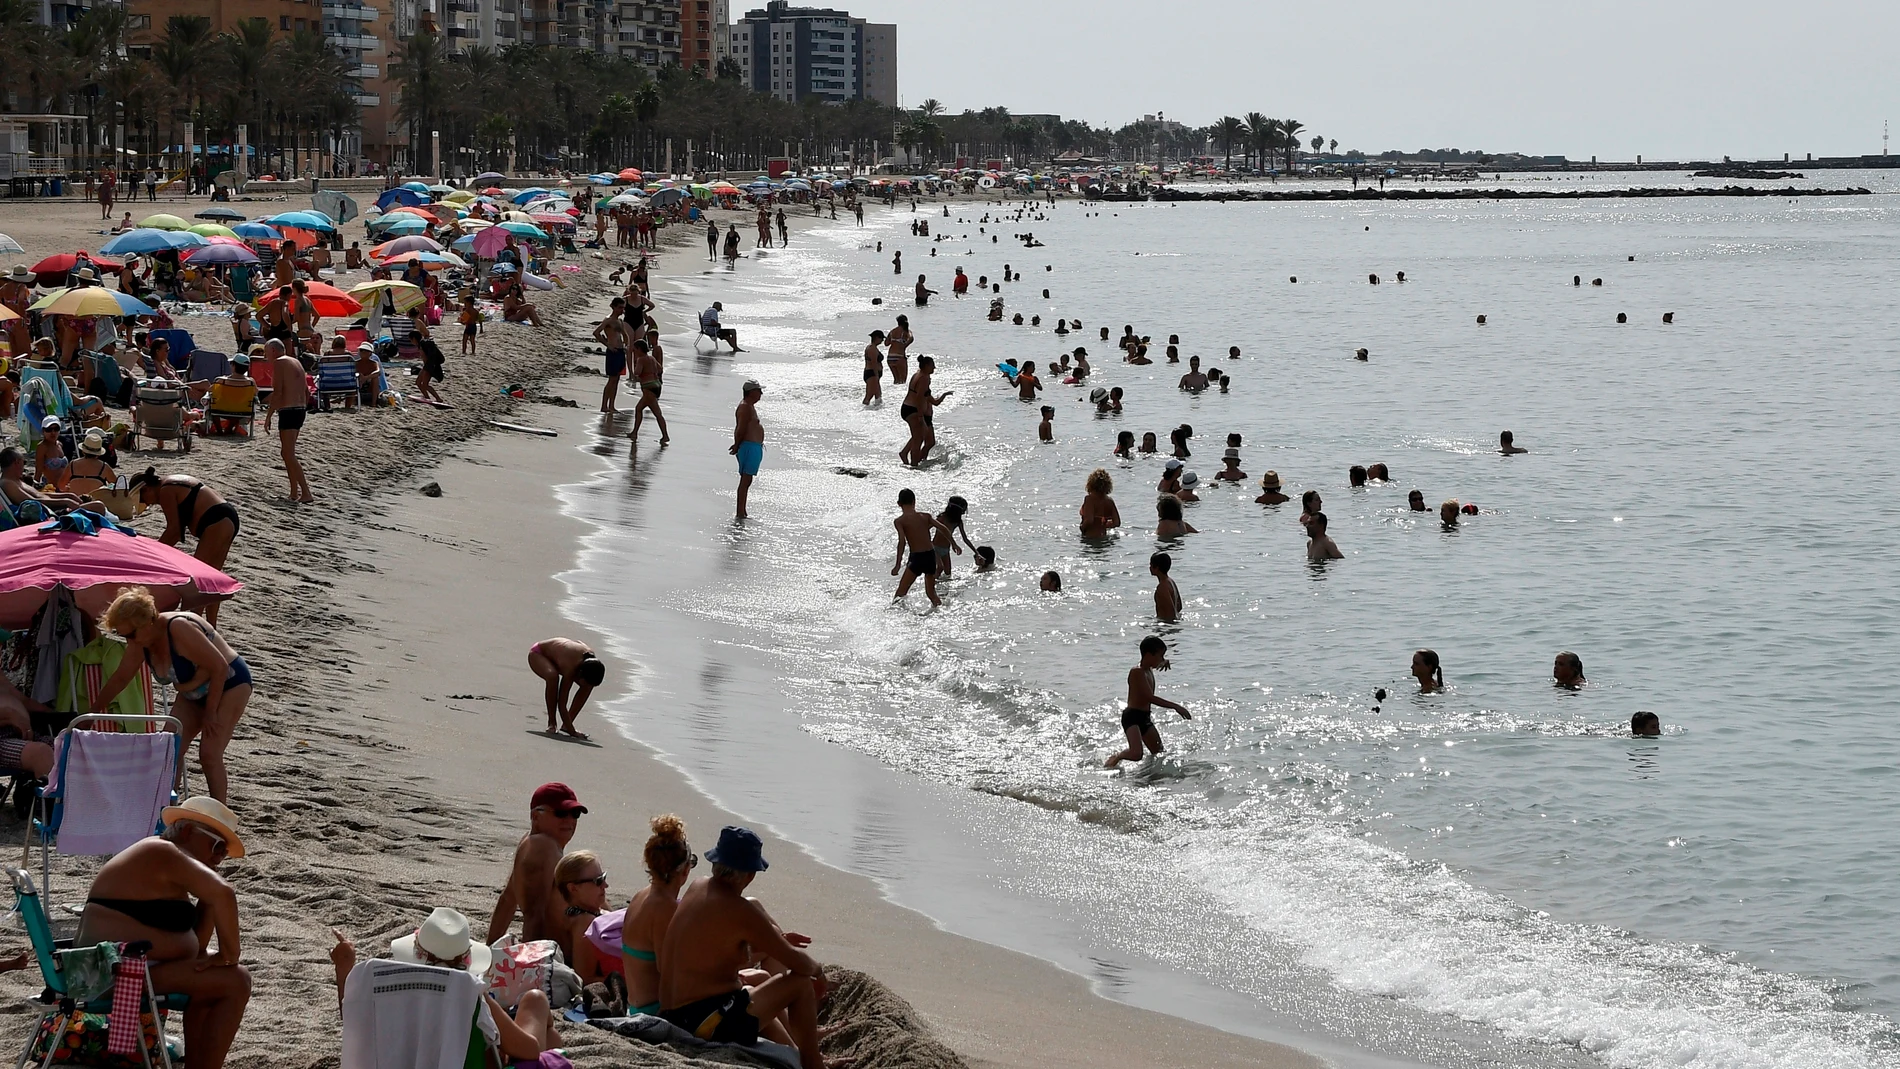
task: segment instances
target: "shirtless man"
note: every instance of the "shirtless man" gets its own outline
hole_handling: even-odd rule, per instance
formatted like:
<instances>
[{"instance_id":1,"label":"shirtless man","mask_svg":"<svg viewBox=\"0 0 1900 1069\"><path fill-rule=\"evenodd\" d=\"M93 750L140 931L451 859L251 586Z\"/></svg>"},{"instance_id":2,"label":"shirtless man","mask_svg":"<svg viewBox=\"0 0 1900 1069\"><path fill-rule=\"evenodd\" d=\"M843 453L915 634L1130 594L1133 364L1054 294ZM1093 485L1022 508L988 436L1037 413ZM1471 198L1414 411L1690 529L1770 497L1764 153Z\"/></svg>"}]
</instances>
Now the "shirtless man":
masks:
<instances>
[{"instance_id":1,"label":"shirtless man","mask_svg":"<svg viewBox=\"0 0 1900 1069\"><path fill-rule=\"evenodd\" d=\"M530 647L528 663L532 671L546 682L545 700L548 733L555 733L558 714L561 732L581 740L589 737L574 729L574 722L594 689L604 680L605 668L591 647L581 641L565 638L554 638L538 642Z\"/></svg>"},{"instance_id":2,"label":"shirtless man","mask_svg":"<svg viewBox=\"0 0 1900 1069\"><path fill-rule=\"evenodd\" d=\"M1200 360L1199 356L1192 356L1189 362L1190 368L1189 372L1183 375L1179 381L1178 386L1180 390L1192 393L1198 393L1207 388L1209 384L1208 377L1200 370Z\"/></svg>"},{"instance_id":3,"label":"shirtless man","mask_svg":"<svg viewBox=\"0 0 1900 1069\"><path fill-rule=\"evenodd\" d=\"M735 411L735 426L734 443L728 452L737 457L740 474L738 486L736 519L747 519L747 504L749 489L763 459L765 434L755 406L762 394L762 387L756 380L747 380L742 387L742 401Z\"/></svg>"},{"instance_id":4,"label":"shirtless man","mask_svg":"<svg viewBox=\"0 0 1900 1069\"><path fill-rule=\"evenodd\" d=\"M295 342L296 334L293 309L296 294L288 285L271 292L259 309L258 318L266 338L282 341L288 345Z\"/></svg>"},{"instance_id":5,"label":"shirtless man","mask_svg":"<svg viewBox=\"0 0 1900 1069\"><path fill-rule=\"evenodd\" d=\"M236 890L214 870L225 858L243 858L244 846L236 831L237 819L227 807L207 797L193 797L162 812L165 830L120 851L100 869L89 890L78 933L78 943L150 941L149 979L156 994L188 994L190 1002L184 1012L184 1038L194 1066L220 1069L243 1018L251 991L251 977L240 961L239 915ZM215 934L217 954L210 949Z\"/></svg>"},{"instance_id":6,"label":"shirtless man","mask_svg":"<svg viewBox=\"0 0 1900 1069\"><path fill-rule=\"evenodd\" d=\"M634 427L629 437L637 441L644 413L650 410L661 432L660 445L670 443L670 435L659 404L663 384L661 363L653 354L648 341L636 338L633 343L634 355L634 377L640 386L641 396L634 409ZM653 332L652 337L657 337L657 332Z\"/></svg>"},{"instance_id":7,"label":"shirtless man","mask_svg":"<svg viewBox=\"0 0 1900 1069\"><path fill-rule=\"evenodd\" d=\"M1500 454L1507 456L1527 453L1528 449L1514 445L1514 433L1507 430L1500 433Z\"/></svg>"},{"instance_id":8,"label":"shirtless man","mask_svg":"<svg viewBox=\"0 0 1900 1069\"><path fill-rule=\"evenodd\" d=\"M898 496L901 513L894 521L897 538L896 560L891 571L893 577L903 573L894 597L898 599L905 598L916 579L920 577L924 579L927 596L934 607L941 606L941 600L936 592L937 557L935 543L941 523L932 516L915 509L915 492L905 487Z\"/></svg>"},{"instance_id":9,"label":"shirtless man","mask_svg":"<svg viewBox=\"0 0 1900 1069\"><path fill-rule=\"evenodd\" d=\"M1152 719L1152 706L1158 706L1175 711L1184 719L1192 719L1188 708L1158 697L1155 693L1154 670L1167 671L1171 666L1166 657L1167 647L1165 642L1157 636L1147 636L1140 644L1141 662L1128 672L1128 701L1122 716L1122 723L1128 744L1127 748L1110 756L1105 763L1106 768L1116 768L1123 760L1141 760L1145 752L1157 754L1163 752L1164 746Z\"/></svg>"},{"instance_id":10,"label":"shirtless man","mask_svg":"<svg viewBox=\"0 0 1900 1069\"><path fill-rule=\"evenodd\" d=\"M588 812L568 785L552 781L537 788L531 797L530 832L518 842L509 876L492 915L486 942L492 944L509 932L518 908L522 919L521 941L552 939L560 944L568 961L573 959L564 904L553 885L553 872L576 831L579 816Z\"/></svg>"},{"instance_id":11,"label":"shirtless man","mask_svg":"<svg viewBox=\"0 0 1900 1069\"><path fill-rule=\"evenodd\" d=\"M623 316L626 304L625 298L617 297L612 300L610 313L594 329L593 338L605 348L605 368L606 382L603 389L600 412L612 414L616 411L615 402L620 378L627 371L627 355L635 336Z\"/></svg>"},{"instance_id":12,"label":"shirtless man","mask_svg":"<svg viewBox=\"0 0 1900 1069\"><path fill-rule=\"evenodd\" d=\"M282 339L272 338L265 346L265 359L272 361L273 386L266 414L265 426L267 433L273 416L277 420L282 456L290 487L290 501L312 504L315 500L296 452L296 443L307 413L308 397L306 374L301 362L288 352Z\"/></svg>"},{"instance_id":13,"label":"shirtless man","mask_svg":"<svg viewBox=\"0 0 1900 1069\"><path fill-rule=\"evenodd\" d=\"M925 275L918 275L915 287L915 304L920 307L927 306L930 297L938 292L927 287Z\"/></svg>"},{"instance_id":14,"label":"shirtless man","mask_svg":"<svg viewBox=\"0 0 1900 1069\"><path fill-rule=\"evenodd\" d=\"M1343 553L1336 544L1327 534L1327 518L1322 511L1311 514L1306 528L1309 538L1307 549L1308 560L1314 562L1343 558Z\"/></svg>"},{"instance_id":15,"label":"shirtless man","mask_svg":"<svg viewBox=\"0 0 1900 1069\"><path fill-rule=\"evenodd\" d=\"M1172 561L1168 553L1156 553L1151 556L1150 573L1159 580L1153 597L1158 618L1166 622L1178 621L1183 605L1181 594L1170 574Z\"/></svg>"},{"instance_id":16,"label":"shirtless man","mask_svg":"<svg viewBox=\"0 0 1900 1069\"><path fill-rule=\"evenodd\" d=\"M935 445L934 422L934 408L955 391L948 391L936 396L931 393L931 380L934 373L934 359L928 355L919 359L919 370L911 378L900 412L911 431L911 437L899 454L900 461L913 468L921 466Z\"/></svg>"},{"instance_id":17,"label":"shirtless man","mask_svg":"<svg viewBox=\"0 0 1900 1069\"><path fill-rule=\"evenodd\" d=\"M864 383L864 395L861 401L862 406L868 406L875 400L881 401L881 382L884 366L884 355L880 347L884 343L886 336L882 330L875 330L869 336L870 340L863 353L864 363L863 375Z\"/></svg>"},{"instance_id":18,"label":"shirtless man","mask_svg":"<svg viewBox=\"0 0 1900 1069\"><path fill-rule=\"evenodd\" d=\"M273 265L275 285L281 289L290 286L295 277L295 259L297 247L293 240L284 240L281 245Z\"/></svg>"},{"instance_id":19,"label":"shirtless man","mask_svg":"<svg viewBox=\"0 0 1900 1069\"><path fill-rule=\"evenodd\" d=\"M821 965L802 949L811 943L807 937L782 931L761 904L743 894L759 872L767 868L759 838L747 828L730 826L723 828L717 846L705 855L712 866L712 875L688 886L680 899L659 948L661 1017L707 1041L754 1045L763 1023L785 1014L790 1037L799 1052L801 1069L826 1069L818 1044L817 1007L828 991ZM755 956L762 957L773 975L761 983L745 986L739 973L752 965Z\"/></svg>"}]
</instances>

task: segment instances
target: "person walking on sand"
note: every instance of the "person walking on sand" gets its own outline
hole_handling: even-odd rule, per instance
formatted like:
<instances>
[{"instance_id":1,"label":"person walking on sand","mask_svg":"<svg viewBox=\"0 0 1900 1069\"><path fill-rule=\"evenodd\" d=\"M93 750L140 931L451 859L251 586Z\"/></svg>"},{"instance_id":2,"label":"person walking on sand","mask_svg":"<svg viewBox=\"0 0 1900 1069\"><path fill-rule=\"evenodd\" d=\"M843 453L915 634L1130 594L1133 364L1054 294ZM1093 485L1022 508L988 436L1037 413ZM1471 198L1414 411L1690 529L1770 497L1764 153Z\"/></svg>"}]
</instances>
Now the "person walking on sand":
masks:
<instances>
[{"instance_id":1,"label":"person walking on sand","mask_svg":"<svg viewBox=\"0 0 1900 1069\"><path fill-rule=\"evenodd\" d=\"M901 513L893 522L897 535L897 556L891 572L892 576L903 574L894 596L898 600L907 597L910 588L917 578L923 577L927 595L933 607L941 606L942 602L936 592L937 556L935 544L940 528L947 539L949 532L934 516L916 510L914 491L905 487L897 497Z\"/></svg>"},{"instance_id":2,"label":"person walking on sand","mask_svg":"<svg viewBox=\"0 0 1900 1069\"><path fill-rule=\"evenodd\" d=\"M545 698L548 733L554 734L558 715L562 733L578 739L587 739L586 735L575 730L574 723L592 692L604 680L605 668L591 647L581 641L564 638L552 638L537 642L529 648L528 664L532 671L546 682Z\"/></svg>"},{"instance_id":3,"label":"person walking on sand","mask_svg":"<svg viewBox=\"0 0 1900 1069\"><path fill-rule=\"evenodd\" d=\"M274 338L266 343L265 359L272 361L274 386L266 413L265 427L268 434L272 417L277 421L282 457L289 483L289 498L294 503L314 503L314 498L296 451L297 440L304 425L308 403L308 385L303 364L288 352L282 340Z\"/></svg>"},{"instance_id":4,"label":"person walking on sand","mask_svg":"<svg viewBox=\"0 0 1900 1069\"><path fill-rule=\"evenodd\" d=\"M522 919L521 941L528 942L544 939L557 940L565 930L565 910L553 886L553 871L577 831L578 817L588 812L571 787L561 782L549 782L535 789L531 797L530 832L519 840L513 856L510 873L493 912L485 942L491 945L509 932L518 910Z\"/></svg>"},{"instance_id":5,"label":"person walking on sand","mask_svg":"<svg viewBox=\"0 0 1900 1069\"><path fill-rule=\"evenodd\" d=\"M612 299L610 312L594 329L593 336L605 349L604 368L606 380L603 390L600 411L609 414L615 413L619 380L627 369L627 353L632 347L634 335L623 315L626 303L624 298L617 297Z\"/></svg>"},{"instance_id":6,"label":"person walking on sand","mask_svg":"<svg viewBox=\"0 0 1900 1069\"><path fill-rule=\"evenodd\" d=\"M737 457L740 475L738 485L736 519L746 520L749 489L763 461L765 433L755 407L762 394L762 386L755 380L747 380L742 387L742 402L736 407L734 442L728 452Z\"/></svg>"},{"instance_id":7,"label":"person walking on sand","mask_svg":"<svg viewBox=\"0 0 1900 1069\"><path fill-rule=\"evenodd\" d=\"M709 220L706 235L706 241L708 249L708 261L717 261L721 234L717 223Z\"/></svg>"},{"instance_id":8,"label":"person walking on sand","mask_svg":"<svg viewBox=\"0 0 1900 1069\"><path fill-rule=\"evenodd\" d=\"M1192 719L1186 707L1161 698L1155 692L1154 670L1168 671L1171 666L1166 657L1167 645L1160 637L1151 635L1143 639L1139 646L1141 662L1128 672L1128 700L1122 715L1122 724L1128 744L1126 749L1110 756L1105 763L1105 768L1116 768L1123 761L1139 761L1145 753L1159 754L1164 751L1164 745L1152 718L1152 706L1158 706L1175 711L1184 719Z\"/></svg>"},{"instance_id":9,"label":"person walking on sand","mask_svg":"<svg viewBox=\"0 0 1900 1069\"><path fill-rule=\"evenodd\" d=\"M634 426L629 438L637 440L644 414L650 410L661 432L660 445L670 443L670 435L659 404L663 384L661 363L652 352L648 341L636 338L633 343L634 365L634 378L638 382L641 393L634 410Z\"/></svg>"}]
</instances>

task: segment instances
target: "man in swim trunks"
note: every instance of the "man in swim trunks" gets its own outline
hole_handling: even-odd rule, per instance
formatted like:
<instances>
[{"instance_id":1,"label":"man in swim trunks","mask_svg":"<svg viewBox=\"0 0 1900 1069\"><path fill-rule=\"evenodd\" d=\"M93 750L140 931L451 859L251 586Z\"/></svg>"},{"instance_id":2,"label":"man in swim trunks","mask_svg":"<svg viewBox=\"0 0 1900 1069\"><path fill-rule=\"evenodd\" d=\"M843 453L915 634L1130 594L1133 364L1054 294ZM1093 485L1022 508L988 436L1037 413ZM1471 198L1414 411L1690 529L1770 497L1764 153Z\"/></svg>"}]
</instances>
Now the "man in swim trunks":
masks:
<instances>
[{"instance_id":1,"label":"man in swim trunks","mask_svg":"<svg viewBox=\"0 0 1900 1069\"><path fill-rule=\"evenodd\" d=\"M553 884L554 870L575 834L579 816L588 812L570 786L555 781L540 786L531 794L530 832L518 842L509 876L492 915L486 942L492 944L510 931L518 907L522 918L521 938L524 943L542 939L563 940L567 926L565 907Z\"/></svg>"},{"instance_id":2,"label":"man in swim trunks","mask_svg":"<svg viewBox=\"0 0 1900 1069\"><path fill-rule=\"evenodd\" d=\"M898 496L901 513L893 522L898 537L896 561L891 571L893 577L903 573L894 597L898 599L905 598L916 578L924 578L927 596L934 607L942 605L936 589L937 558L935 544L939 528L944 527L937 519L916 509L914 492L906 487Z\"/></svg>"},{"instance_id":3,"label":"man in swim trunks","mask_svg":"<svg viewBox=\"0 0 1900 1069\"><path fill-rule=\"evenodd\" d=\"M280 339L272 338L265 345L265 359L272 363L274 384L266 414L265 426L268 433L272 417L276 417L281 446L281 453L290 485L290 501L309 504L315 501L296 452L296 443L307 414L308 388L304 367Z\"/></svg>"},{"instance_id":4,"label":"man in swim trunks","mask_svg":"<svg viewBox=\"0 0 1900 1069\"><path fill-rule=\"evenodd\" d=\"M236 831L237 819L228 808L208 797L194 797L162 811L164 831L123 849L101 868L91 884L78 935L78 943L149 941L149 978L155 993L189 995L183 1029L193 1068L220 1069L243 1018L251 991L251 977L240 961L240 925L236 890L214 870L225 858L243 858L244 846ZM214 934L218 952L209 950Z\"/></svg>"},{"instance_id":5,"label":"man in swim trunks","mask_svg":"<svg viewBox=\"0 0 1900 1069\"><path fill-rule=\"evenodd\" d=\"M818 1044L817 1007L828 991L821 965L804 950L810 938L781 930L762 905L744 894L757 875L768 867L759 838L748 828L729 826L722 830L717 846L705 855L712 866L711 875L688 886L679 901L659 949L661 1017L707 1041L754 1045L762 1024L784 1013L803 1069L826 1069ZM755 954L763 957L775 974L750 988L740 982L740 970L748 968Z\"/></svg>"},{"instance_id":6,"label":"man in swim trunks","mask_svg":"<svg viewBox=\"0 0 1900 1069\"><path fill-rule=\"evenodd\" d=\"M636 338L633 342L634 358L634 376L641 388L641 396L634 409L634 426L629 438L637 440L645 411L651 411L662 435L660 442L663 446L670 441L670 435L659 405L662 387L662 371L660 362L652 355L648 341Z\"/></svg>"},{"instance_id":7,"label":"man in swim trunks","mask_svg":"<svg viewBox=\"0 0 1900 1069\"><path fill-rule=\"evenodd\" d=\"M605 349L605 368L606 381L603 391L600 412L614 414L619 380L627 369L627 353L635 336L623 315L626 305L625 298L617 297L612 300L610 313L595 328L593 336Z\"/></svg>"},{"instance_id":8,"label":"man in swim trunks","mask_svg":"<svg viewBox=\"0 0 1900 1069\"><path fill-rule=\"evenodd\" d=\"M548 733L555 733L558 714L561 733L583 740L588 737L574 729L574 723L592 692L604 680L605 668L591 647L581 641L565 638L552 638L535 643L529 650L528 664L532 671L546 682L545 698Z\"/></svg>"},{"instance_id":9,"label":"man in swim trunks","mask_svg":"<svg viewBox=\"0 0 1900 1069\"><path fill-rule=\"evenodd\" d=\"M1187 708L1158 697L1155 693L1154 670L1168 670L1171 666L1166 657L1166 643L1158 636L1147 636L1140 644L1141 662L1128 672L1128 702L1122 716L1122 724L1128 743L1127 749L1111 755L1104 765L1108 768L1116 768L1123 760L1141 760L1145 752L1157 754L1163 752L1164 746L1152 719L1152 707L1157 705L1175 711L1184 719L1192 719Z\"/></svg>"},{"instance_id":10,"label":"man in swim trunks","mask_svg":"<svg viewBox=\"0 0 1900 1069\"><path fill-rule=\"evenodd\" d=\"M747 380L742 387L742 401L735 411L735 428L734 443L728 452L737 457L740 474L738 489L736 519L747 519L747 504L749 489L762 463L765 434L755 406L762 395L762 387L756 380Z\"/></svg>"}]
</instances>

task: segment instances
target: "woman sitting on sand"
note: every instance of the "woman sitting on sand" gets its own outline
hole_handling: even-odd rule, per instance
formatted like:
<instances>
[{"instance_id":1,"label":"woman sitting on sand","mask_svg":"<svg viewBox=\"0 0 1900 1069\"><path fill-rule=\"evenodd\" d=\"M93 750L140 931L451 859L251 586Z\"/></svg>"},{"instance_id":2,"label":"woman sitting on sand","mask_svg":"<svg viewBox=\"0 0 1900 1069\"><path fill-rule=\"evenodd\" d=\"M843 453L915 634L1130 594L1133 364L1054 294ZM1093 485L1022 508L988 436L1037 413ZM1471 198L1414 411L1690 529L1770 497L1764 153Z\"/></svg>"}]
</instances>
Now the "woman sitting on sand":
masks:
<instances>
[{"instance_id":1,"label":"woman sitting on sand","mask_svg":"<svg viewBox=\"0 0 1900 1069\"><path fill-rule=\"evenodd\" d=\"M188 751L193 739L202 735L199 756L211 796L223 804L228 800L228 777L223 757L253 690L250 668L206 620L192 612L158 612L152 593L145 587L131 587L121 592L108 607L101 621L103 628L127 640L127 648L117 671L103 684L88 711L97 715L119 694L142 665L150 667L157 682L174 684L177 692L171 710L184 724L181 746Z\"/></svg>"},{"instance_id":2,"label":"woman sitting on sand","mask_svg":"<svg viewBox=\"0 0 1900 1069\"><path fill-rule=\"evenodd\" d=\"M1086 495L1080 509L1080 520L1081 532L1084 537L1105 537L1110 530L1120 526L1121 520L1117 507L1111 496L1113 485L1111 476L1103 469L1097 468L1089 475L1085 483Z\"/></svg>"},{"instance_id":3,"label":"woman sitting on sand","mask_svg":"<svg viewBox=\"0 0 1900 1069\"><path fill-rule=\"evenodd\" d=\"M17 513L20 506L29 501L37 502L49 512L64 512L84 506L88 501L73 494L39 490L29 483L26 468L26 454L16 447L0 448L0 494L4 495L7 505Z\"/></svg>"},{"instance_id":4,"label":"woman sitting on sand","mask_svg":"<svg viewBox=\"0 0 1900 1069\"><path fill-rule=\"evenodd\" d=\"M645 846L644 859L650 882L633 896L626 907L622 930L623 966L626 978L628 1014L659 1014L659 969L655 954L673 917L677 902L698 860L686 841L683 822L676 816L668 814L651 819L652 833Z\"/></svg>"},{"instance_id":5,"label":"woman sitting on sand","mask_svg":"<svg viewBox=\"0 0 1900 1069\"><path fill-rule=\"evenodd\" d=\"M159 477L152 466L128 480L142 506L159 505L166 519L166 527L159 541L176 547L188 530L197 540L194 557L210 566L222 570L230 549L240 529L239 513L219 493L195 478L177 475ZM215 624L218 606L214 603L206 612L206 619Z\"/></svg>"},{"instance_id":6,"label":"woman sitting on sand","mask_svg":"<svg viewBox=\"0 0 1900 1069\"><path fill-rule=\"evenodd\" d=\"M116 483L118 477L113 469L105 460L105 443L103 431L89 430L80 444L80 457L70 463L67 492L85 498L95 490Z\"/></svg>"},{"instance_id":7,"label":"woman sitting on sand","mask_svg":"<svg viewBox=\"0 0 1900 1069\"><path fill-rule=\"evenodd\" d=\"M604 981L605 966L587 935L588 928L606 910L608 882L598 855L588 849L567 853L557 864L553 874L553 883L565 906L564 918L567 926L560 941L566 959L585 984Z\"/></svg>"},{"instance_id":8,"label":"woman sitting on sand","mask_svg":"<svg viewBox=\"0 0 1900 1069\"><path fill-rule=\"evenodd\" d=\"M526 322L538 327L542 325L537 313L536 306L526 300L521 283L517 280L504 291L502 301L505 321L518 323Z\"/></svg>"},{"instance_id":9,"label":"woman sitting on sand","mask_svg":"<svg viewBox=\"0 0 1900 1069\"><path fill-rule=\"evenodd\" d=\"M55 491L65 493L66 485L70 478L70 461L60 436L62 427L57 417L49 416L42 423L42 434L35 451L35 469L40 482Z\"/></svg>"}]
</instances>

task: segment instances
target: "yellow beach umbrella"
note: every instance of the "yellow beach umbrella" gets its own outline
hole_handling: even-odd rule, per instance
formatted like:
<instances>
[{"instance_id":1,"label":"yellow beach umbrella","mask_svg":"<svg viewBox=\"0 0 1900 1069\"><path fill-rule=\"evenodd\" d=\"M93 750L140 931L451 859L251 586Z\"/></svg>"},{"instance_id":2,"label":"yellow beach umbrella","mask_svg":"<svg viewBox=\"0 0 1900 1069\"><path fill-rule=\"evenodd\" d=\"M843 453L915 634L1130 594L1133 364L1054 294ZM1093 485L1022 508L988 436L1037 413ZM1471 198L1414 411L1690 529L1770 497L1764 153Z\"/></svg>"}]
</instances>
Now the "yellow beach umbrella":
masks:
<instances>
[{"instance_id":1,"label":"yellow beach umbrella","mask_svg":"<svg viewBox=\"0 0 1900 1069\"><path fill-rule=\"evenodd\" d=\"M389 294L399 312L406 312L422 305L426 299L424 292L417 285L397 280L375 280L358 285L347 292L349 296L357 300L366 307L371 307L380 302L385 293Z\"/></svg>"},{"instance_id":2,"label":"yellow beach umbrella","mask_svg":"<svg viewBox=\"0 0 1900 1069\"><path fill-rule=\"evenodd\" d=\"M238 238L237 234L225 225L213 223L201 223L189 227L187 231L205 237L211 237L215 236L233 238Z\"/></svg>"},{"instance_id":3,"label":"yellow beach umbrella","mask_svg":"<svg viewBox=\"0 0 1900 1069\"><path fill-rule=\"evenodd\" d=\"M137 225L141 227L175 231L184 231L189 229L190 225L184 220L174 215L161 213L150 216L140 221Z\"/></svg>"}]
</instances>

